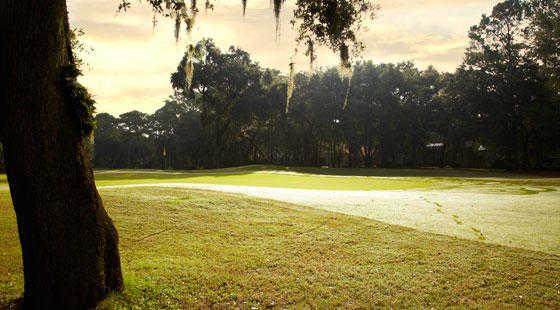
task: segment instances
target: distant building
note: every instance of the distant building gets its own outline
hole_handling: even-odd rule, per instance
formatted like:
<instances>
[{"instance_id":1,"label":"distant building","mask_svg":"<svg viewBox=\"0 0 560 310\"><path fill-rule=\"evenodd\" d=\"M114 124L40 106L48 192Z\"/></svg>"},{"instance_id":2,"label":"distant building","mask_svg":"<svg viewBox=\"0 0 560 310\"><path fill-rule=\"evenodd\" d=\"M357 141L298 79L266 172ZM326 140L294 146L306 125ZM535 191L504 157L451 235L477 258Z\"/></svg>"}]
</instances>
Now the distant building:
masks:
<instances>
[{"instance_id":1,"label":"distant building","mask_svg":"<svg viewBox=\"0 0 560 310\"><path fill-rule=\"evenodd\" d=\"M436 142L438 143L429 143L425 146L428 148L440 148L444 147L444 143L440 142Z\"/></svg>"},{"instance_id":2,"label":"distant building","mask_svg":"<svg viewBox=\"0 0 560 310\"><path fill-rule=\"evenodd\" d=\"M426 144L426 150L423 157L423 165L434 166L443 166L444 162L444 148L445 144L442 142L434 142Z\"/></svg>"}]
</instances>

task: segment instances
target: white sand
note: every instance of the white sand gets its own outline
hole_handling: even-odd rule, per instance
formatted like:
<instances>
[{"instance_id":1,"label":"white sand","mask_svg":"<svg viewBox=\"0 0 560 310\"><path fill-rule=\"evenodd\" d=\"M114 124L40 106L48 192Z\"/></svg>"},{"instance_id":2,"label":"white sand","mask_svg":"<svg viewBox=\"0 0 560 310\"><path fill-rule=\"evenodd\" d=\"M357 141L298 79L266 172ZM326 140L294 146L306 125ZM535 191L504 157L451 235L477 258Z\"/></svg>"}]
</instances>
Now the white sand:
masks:
<instances>
[{"instance_id":1,"label":"white sand","mask_svg":"<svg viewBox=\"0 0 560 310\"><path fill-rule=\"evenodd\" d=\"M547 252L560 255L560 191L545 192L533 195L520 195L501 193L477 192L470 190L409 190L387 191L342 191L308 190L246 186L174 183L144 184L105 186L98 187L102 189L136 187L166 187L196 189L234 193L304 205L329 211L364 217L425 231L498 244Z\"/></svg>"}]
</instances>

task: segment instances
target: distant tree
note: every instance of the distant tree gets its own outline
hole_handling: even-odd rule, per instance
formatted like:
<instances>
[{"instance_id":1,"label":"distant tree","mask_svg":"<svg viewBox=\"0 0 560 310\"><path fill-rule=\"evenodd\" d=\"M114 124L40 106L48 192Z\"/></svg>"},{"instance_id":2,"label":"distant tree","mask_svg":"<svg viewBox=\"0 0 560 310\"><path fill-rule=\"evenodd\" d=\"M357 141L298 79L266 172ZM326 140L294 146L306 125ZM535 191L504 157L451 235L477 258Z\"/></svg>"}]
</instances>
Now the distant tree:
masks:
<instances>
[{"instance_id":1,"label":"distant tree","mask_svg":"<svg viewBox=\"0 0 560 310\"><path fill-rule=\"evenodd\" d=\"M538 60L542 62L544 68L549 77L553 82L556 90L560 90L560 2L553 0L531 0L528 4L528 11L530 26L528 29L528 35L532 49L531 52Z\"/></svg>"},{"instance_id":2,"label":"distant tree","mask_svg":"<svg viewBox=\"0 0 560 310\"><path fill-rule=\"evenodd\" d=\"M546 89L545 92L545 100L539 101L541 115L547 118L536 125L539 127L538 134L537 162L540 166L544 165L552 168L560 163L560 142L558 138L560 135L560 2L553 0L531 0L529 3L529 19L528 36L531 46L530 54L535 58L536 62L543 63L540 68Z\"/></svg>"},{"instance_id":3,"label":"distant tree","mask_svg":"<svg viewBox=\"0 0 560 310\"><path fill-rule=\"evenodd\" d=\"M247 52L231 47L228 52L222 53L211 40L202 40L196 48L203 51L204 55L200 61L195 64L195 69L197 73L189 85L184 68L185 64L189 60L187 54L182 60L176 72L172 74L171 79L172 86L176 89L179 95L192 104L191 108L200 111L203 124L210 131L212 138L208 142L213 150L208 155L212 158L211 167L221 167L225 159L236 153L227 152L223 147L229 145L225 139L237 139L234 133L242 131L242 127L249 123L253 113L251 109L255 105L251 103L262 100L261 85L261 68L251 60Z\"/></svg>"},{"instance_id":4,"label":"distant tree","mask_svg":"<svg viewBox=\"0 0 560 310\"><path fill-rule=\"evenodd\" d=\"M536 134L537 117L543 112L535 103L542 101L543 81L539 75L538 64L531 59L528 52L529 48L524 36L526 30L524 21L526 17L525 2L518 0L508 0L497 5L490 16L484 16L479 25L472 27L470 32L471 44L466 56L466 69L475 71L477 83L477 91L482 92L484 100L479 102L479 114L489 133L493 135L492 140L499 141L496 152L504 167L519 169L529 167L530 137Z\"/></svg>"},{"instance_id":5,"label":"distant tree","mask_svg":"<svg viewBox=\"0 0 560 310\"><path fill-rule=\"evenodd\" d=\"M193 169L206 167L206 157L209 152L208 149L208 142L210 139L202 124L201 119L200 112L194 110L190 110L181 115L178 121L176 130L173 139L173 143L175 146L175 151L173 167L179 167L185 169Z\"/></svg>"},{"instance_id":6,"label":"distant tree","mask_svg":"<svg viewBox=\"0 0 560 310\"><path fill-rule=\"evenodd\" d=\"M163 107L157 110L153 115L149 116L149 121L150 125L149 132L144 132L144 140L149 137L153 142L157 150L156 162L158 158L162 168L167 169L179 166L180 156L180 149L177 144L177 131L182 118L184 118L187 112L187 108L185 104L181 103L174 99L171 98L166 100Z\"/></svg>"},{"instance_id":7,"label":"distant tree","mask_svg":"<svg viewBox=\"0 0 560 310\"><path fill-rule=\"evenodd\" d=\"M94 140L94 158L93 162L96 167L108 168L125 167L125 163L121 160L122 154L122 137L121 133L118 129L118 119L107 113L101 113L96 115L96 128Z\"/></svg>"}]
</instances>

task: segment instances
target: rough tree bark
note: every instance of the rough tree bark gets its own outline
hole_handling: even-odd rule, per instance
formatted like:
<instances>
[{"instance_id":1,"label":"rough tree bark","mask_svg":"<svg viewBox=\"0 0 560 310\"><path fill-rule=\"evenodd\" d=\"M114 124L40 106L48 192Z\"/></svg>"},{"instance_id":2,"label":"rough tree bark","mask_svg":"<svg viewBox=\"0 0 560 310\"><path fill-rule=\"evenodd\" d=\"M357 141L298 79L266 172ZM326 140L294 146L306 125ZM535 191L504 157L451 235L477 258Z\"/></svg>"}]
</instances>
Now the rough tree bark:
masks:
<instances>
[{"instance_id":1,"label":"rough tree bark","mask_svg":"<svg viewBox=\"0 0 560 310\"><path fill-rule=\"evenodd\" d=\"M122 284L117 233L103 206L96 189L91 166L84 148L85 142L76 121L76 114L65 100L61 69L73 61L68 40L68 18L65 0L36 1L32 0L3 0L0 4L0 73L3 81L0 85L0 137L3 144L8 178L18 226L24 269L24 291L23 306L27 309L82 309L94 306L110 292L122 289Z\"/></svg>"}]
</instances>

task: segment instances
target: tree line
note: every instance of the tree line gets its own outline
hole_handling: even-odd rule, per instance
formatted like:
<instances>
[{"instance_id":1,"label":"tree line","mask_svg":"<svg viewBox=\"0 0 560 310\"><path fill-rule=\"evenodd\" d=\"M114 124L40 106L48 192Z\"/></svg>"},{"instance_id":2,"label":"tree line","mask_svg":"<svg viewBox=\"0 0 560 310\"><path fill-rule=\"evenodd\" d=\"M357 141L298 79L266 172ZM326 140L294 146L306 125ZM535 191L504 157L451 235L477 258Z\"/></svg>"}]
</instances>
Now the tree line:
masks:
<instances>
[{"instance_id":1,"label":"tree line","mask_svg":"<svg viewBox=\"0 0 560 310\"><path fill-rule=\"evenodd\" d=\"M212 168L258 163L306 166L359 167L409 167L426 166L487 167L511 169L551 169L560 167L560 52L560 4L555 1L503 1L469 31L470 44L466 51L464 61L454 73L440 73L432 67L420 71L412 62L393 64L375 64L369 61L355 63L351 75L341 73L340 67L293 74L292 78L284 76L278 71L261 67L243 50L233 47L223 52L208 38L189 48L171 78L174 94L152 115L134 111L115 117L105 113L97 114L95 135L94 162L97 167L114 168L126 167L175 169ZM293 92L287 106L286 95Z\"/></svg>"}]
</instances>

